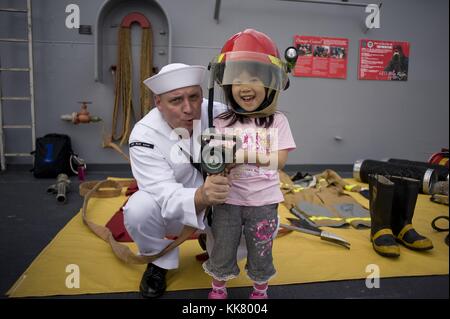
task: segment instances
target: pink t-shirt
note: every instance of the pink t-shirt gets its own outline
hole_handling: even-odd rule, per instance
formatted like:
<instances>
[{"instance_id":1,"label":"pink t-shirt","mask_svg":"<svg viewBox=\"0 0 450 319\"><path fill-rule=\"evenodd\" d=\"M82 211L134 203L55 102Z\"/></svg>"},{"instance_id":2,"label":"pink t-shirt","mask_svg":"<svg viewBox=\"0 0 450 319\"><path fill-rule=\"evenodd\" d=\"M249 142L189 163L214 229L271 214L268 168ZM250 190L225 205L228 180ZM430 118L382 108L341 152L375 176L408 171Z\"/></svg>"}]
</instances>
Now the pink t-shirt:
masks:
<instances>
[{"instance_id":1,"label":"pink t-shirt","mask_svg":"<svg viewBox=\"0 0 450 319\"><path fill-rule=\"evenodd\" d=\"M254 164L244 164L238 165L231 170L229 177L231 181L231 187L226 204L245 206L260 206L283 202L283 196L280 190L277 163L271 163L271 167L259 167ZM215 119L214 124L218 132L228 134L234 134L241 138L242 142L242 149L259 153L266 154L270 151L286 150L291 151L295 149L296 145L289 126L288 120L284 114L277 112L274 116L273 124L269 128L257 127L253 121L243 124L238 121L231 127L225 127L229 120Z\"/></svg>"}]
</instances>

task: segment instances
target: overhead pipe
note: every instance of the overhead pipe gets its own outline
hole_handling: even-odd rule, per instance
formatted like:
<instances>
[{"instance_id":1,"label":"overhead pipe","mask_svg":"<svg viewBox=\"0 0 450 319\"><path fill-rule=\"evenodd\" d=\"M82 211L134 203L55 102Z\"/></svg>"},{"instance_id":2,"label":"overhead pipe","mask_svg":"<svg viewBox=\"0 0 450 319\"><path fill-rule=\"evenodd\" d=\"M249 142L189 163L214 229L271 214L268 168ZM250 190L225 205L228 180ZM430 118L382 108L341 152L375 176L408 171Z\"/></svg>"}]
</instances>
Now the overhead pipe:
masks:
<instances>
[{"instance_id":1,"label":"overhead pipe","mask_svg":"<svg viewBox=\"0 0 450 319\"><path fill-rule=\"evenodd\" d=\"M358 7L362 7L366 8L369 4L359 3L351 3L345 0L341 2L333 1L311 0L277 0L280 1L299 2L306 3L321 4L334 5L349 6ZM214 19L215 19L217 23L219 23L219 19L221 3L221 0L216 0L214 11ZM382 5L382 3L381 2L378 6L380 10Z\"/></svg>"},{"instance_id":2,"label":"overhead pipe","mask_svg":"<svg viewBox=\"0 0 450 319\"><path fill-rule=\"evenodd\" d=\"M217 23L219 23L219 19L221 3L221 0L216 0L214 11L214 19L215 19Z\"/></svg>"},{"instance_id":3,"label":"overhead pipe","mask_svg":"<svg viewBox=\"0 0 450 319\"><path fill-rule=\"evenodd\" d=\"M347 1L349 0L342 0L342 2L332 1L312 0L277 0L280 1L298 2L303 3L321 4L332 5L349 6L358 7L362 7L366 8L366 7L371 4L359 3L351 3ZM383 3L379 3L378 5L378 9L381 10L382 4ZM366 33L370 29L368 28L367 27L364 33Z\"/></svg>"},{"instance_id":4,"label":"overhead pipe","mask_svg":"<svg viewBox=\"0 0 450 319\"><path fill-rule=\"evenodd\" d=\"M349 6L360 7L366 7L370 4L356 3L352 3L344 1L340 2L332 1L326 1L316 0L318 1L312 0L277 0L280 1L301 2L306 3L322 4L335 5Z\"/></svg>"}]
</instances>

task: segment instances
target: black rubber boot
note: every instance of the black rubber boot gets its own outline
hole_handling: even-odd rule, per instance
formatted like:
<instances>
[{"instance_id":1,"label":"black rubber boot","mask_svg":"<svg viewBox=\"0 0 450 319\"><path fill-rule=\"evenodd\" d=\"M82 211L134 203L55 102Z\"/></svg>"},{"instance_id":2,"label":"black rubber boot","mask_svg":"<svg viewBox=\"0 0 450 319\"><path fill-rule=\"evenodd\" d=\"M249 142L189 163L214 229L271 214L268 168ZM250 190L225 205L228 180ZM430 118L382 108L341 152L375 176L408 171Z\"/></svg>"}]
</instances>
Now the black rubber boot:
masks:
<instances>
[{"instance_id":1,"label":"black rubber boot","mask_svg":"<svg viewBox=\"0 0 450 319\"><path fill-rule=\"evenodd\" d=\"M389 178L395 185L394 197L392 209L392 220L391 224L393 233L397 240L406 247L415 250L423 251L432 249L433 247L431 240L419 234L412 226L412 221L420 188L420 181L412 178L400 177L393 176Z\"/></svg>"},{"instance_id":2,"label":"black rubber boot","mask_svg":"<svg viewBox=\"0 0 450 319\"><path fill-rule=\"evenodd\" d=\"M394 195L394 184L382 175L369 175L369 191L370 197L369 201L370 205L371 225L371 240L374 250L379 254L386 257L398 257L400 254L400 249L391 230L391 220L392 202Z\"/></svg>"}]
</instances>

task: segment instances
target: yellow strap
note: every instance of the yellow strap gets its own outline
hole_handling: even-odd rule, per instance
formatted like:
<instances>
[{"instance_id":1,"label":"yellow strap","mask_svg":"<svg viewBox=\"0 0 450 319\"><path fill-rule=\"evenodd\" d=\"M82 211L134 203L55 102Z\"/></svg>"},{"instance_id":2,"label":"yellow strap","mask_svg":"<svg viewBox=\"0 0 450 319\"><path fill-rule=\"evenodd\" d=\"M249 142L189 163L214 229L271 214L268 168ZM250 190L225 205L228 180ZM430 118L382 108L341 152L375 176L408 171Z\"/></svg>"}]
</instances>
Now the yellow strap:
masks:
<instances>
[{"instance_id":1,"label":"yellow strap","mask_svg":"<svg viewBox=\"0 0 450 319\"><path fill-rule=\"evenodd\" d=\"M344 189L348 191L353 191L353 189L359 185L355 184L352 184L350 185L346 185L345 184Z\"/></svg>"},{"instance_id":2,"label":"yellow strap","mask_svg":"<svg viewBox=\"0 0 450 319\"><path fill-rule=\"evenodd\" d=\"M313 221L329 220L338 221L342 221L345 219L339 218L335 218L320 216L310 216L312 217L308 217Z\"/></svg>"},{"instance_id":3,"label":"yellow strap","mask_svg":"<svg viewBox=\"0 0 450 319\"><path fill-rule=\"evenodd\" d=\"M280 182L280 188L285 189L289 189L293 186L290 184L284 183Z\"/></svg>"},{"instance_id":4,"label":"yellow strap","mask_svg":"<svg viewBox=\"0 0 450 319\"><path fill-rule=\"evenodd\" d=\"M103 181L100 187L95 192L91 194L92 197L101 198L117 197L121 195L122 189L124 187L129 187L136 180L132 179L124 179L122 180L107 180ZM87 181L89 182L84 182L79 185L79 193L82 197L86 196L88 192L92 190L100 181Z\"/></svg>"},{"instance_id":5,"label":"yellow strap","mask_svg":"<svg viewBox=\"0 0 450 319\"><path fill-rule=\"evenodd\" d=\"M299 192L305 189L305 188L300 186L291 184L283 183L280 182L280 188L283 189L288 190L295 193Z\"/></svg>"},{"instance_id":6,"label":"yellow strap","mask_svg":"<svg viewBox=\"0 0 450 319\"><path fill-rule=\"evenodd\" d=\"M353 218L348 218L344 220L349 223L350 223L354 221L366 221L370 222L371 220L371 218L369 217L355 217Z\"/></svg>"},{"instance_id":7,"label":"yellow strap","mask_svg":"<svg viewBox=\"0 0 450 319\"><path fill-rule=\"evenodd\" d=\"M283 63L279 58L269 55L268 56L268 57L272 64L273 64L280 68L283 68Z\"/></svg>"},{"instance_id":8,"label":"yellow strap","mask_svg":"<svg viewBox=\"0 0 450 319\"><path fill-rule=\"evenodd\" d=\"M375 233L375 234L372 239L374 241L378 238L384 235L389 235L393 236L392 230L390 229L384 228L386 229L382 229Z\"/></svg>"},{"instance_id":9,"label":"yellow strap","mask_svg":"<svg viewBox=\"0 0 450 319\"><path fill-rule=\"evenodd\" d=\"M406 225L405 225L398 235L397 238L402 239L403 239L403 237L406 233L407 232L412 229L413 229L413 228L412 224L408 224Z\"/></svg>"},{"instance_id":10,"label":"yellow strap","mask_svg":"<svg viewBox=\"0 0 450 319\"><path fill-rule=\"evenodd\" d=\"M220 54L217 58L217 62L220 63L222 62L225 55L223 52L222 54Z\"/></svg>"}]
</instances>

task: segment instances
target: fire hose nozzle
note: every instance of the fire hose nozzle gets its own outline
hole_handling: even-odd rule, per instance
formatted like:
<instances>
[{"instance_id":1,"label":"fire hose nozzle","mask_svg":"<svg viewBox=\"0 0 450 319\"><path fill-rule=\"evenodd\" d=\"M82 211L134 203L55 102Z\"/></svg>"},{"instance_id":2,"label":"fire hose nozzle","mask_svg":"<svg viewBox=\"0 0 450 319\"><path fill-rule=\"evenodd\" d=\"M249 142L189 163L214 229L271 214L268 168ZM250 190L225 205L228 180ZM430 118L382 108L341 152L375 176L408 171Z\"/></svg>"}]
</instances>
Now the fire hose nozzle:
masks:
<instances>
[{"instance_id":1,"label":"fire hose nozzle","mask_svg":"<svg viewBox=\"0 0 450 319\"><path fill-rule=\"evenodd\" d=\"M55 184L50 185L47 189L47 193L50 194L56 194L56 199L58 203L64 204L68 201L67 200L66 194L69 189L70 184L70 180L68 176L62 173L57 176L57 180Z\"/></svg>"}]
</instances>

